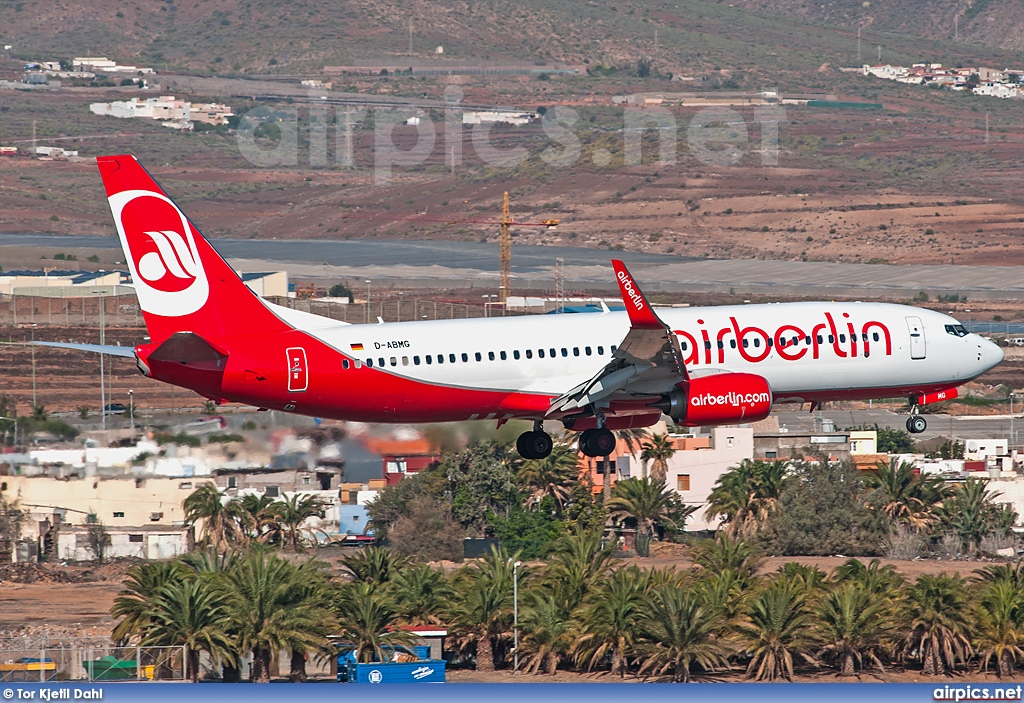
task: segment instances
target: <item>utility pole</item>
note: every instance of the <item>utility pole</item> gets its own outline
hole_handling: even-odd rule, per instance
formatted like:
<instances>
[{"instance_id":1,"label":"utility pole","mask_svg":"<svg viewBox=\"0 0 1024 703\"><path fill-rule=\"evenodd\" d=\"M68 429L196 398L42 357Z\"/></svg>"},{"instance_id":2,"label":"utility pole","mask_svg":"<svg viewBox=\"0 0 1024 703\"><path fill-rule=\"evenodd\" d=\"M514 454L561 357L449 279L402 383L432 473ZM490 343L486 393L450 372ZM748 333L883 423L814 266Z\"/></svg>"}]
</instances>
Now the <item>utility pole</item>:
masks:
<instances>
[{"instance_id":1,"label":"utility pole","mask_svg":"<svg viewBox=\"0 0 1024 703\"><path fill-rule=\"evenodd\" d=\"M31 148L33 155L36 150L36 120L32 120L32 129Z\"/></svg>"},{"instance_id":2,"label":"utility pole","mask_svg":"<svg viewBox=\"0 0 1024 703\"><path fill-rule=\"evenodd\" d=\"M857 34L857 58L859 64L862 60L861 49L861 29L862 28L858 27Z\"/></svg>"},{"instance_id":3,"label":"utility pole","mask_svg":"<svg viewBox=\"0 0 1024 703\"><path fill-rule=\"evenodd\" d=\"M985 143L988 144L989 142L989 117L990 113L986 111L985 118Z\"/></svg>"},{"instance_id":4,"label":"utility pole","mask_svg":"<svg viewBox=\"0 0 1024 703\"><path fill-rule=\"evenodd\" d=\"M34 333L36 328L36 324L32 324L31 328L31 344L30 348L31 352L32 378L32 408L34 413L37 404L36 381L35 349L34 340Z\"/></svg>"},{"instance_id":5,"label":"utility pole","mask_svg":"<svg viewBox=\"0 0 1024 703\"><path fill-rule=\"evenodd\" d=\"M655 28L654 33L654 49L656 53L658 49L658 30L659 29Z\"/></svg>"},{"instance_id":6,"label":"utility pole","mask_svg":"<svg viewBox=\"0 0 1024 703\"><path fill-rule=\"evenodd\" d=\"M411 19L409 25L409 45L408 50L409 54L413 54L413 24Z\"/></svg>"},{"instance_id":7,"label":"utility pole","mask_svg":"<svg viewBox=\"0 0 1024 703\"><path fill-rule=\"evenodd\" d=\"M958 15L955 15L954 20L955 29L955 33L954 37L955 41L958 41Z\"/></svg>"},{"instance_id":8,"label":"utility pole","mask_svg":"<svg viewBox=\"0 0 1024 703\"><path fill-rule=\"evenodd\" d=\"M556 312L561 314L564 310L563 302L564 294L564 276L563 271L564 259L558 256L555 263L555 286Z\"/></svg>"},{"instance_id":9,"label":"utility pole","mask_svg":"<svg viewBox=\"0 0 1024 703\"><path fill-rule=\"evenodd\" d=\"M881 48L883 48L879 45L877 46L878 54L878 61L880 64L881 60Z\"/></svg>"},{"instance_id":10,"label":"utility pole","mask_svg":"<svg viewBox=\"0 0 1024 703\"><path fill-rule=\"evenodd\" d=\"M105 368L105 361L106 355L101 352L100 357L101 408L102 427L103 431L107 429L106 414L106 399ZM104 295L105 291L101 290L94 290L93 293L97 294L97 299L99 303L100 346L105 346L105 300Z\"/></svg>"}]
</instances>

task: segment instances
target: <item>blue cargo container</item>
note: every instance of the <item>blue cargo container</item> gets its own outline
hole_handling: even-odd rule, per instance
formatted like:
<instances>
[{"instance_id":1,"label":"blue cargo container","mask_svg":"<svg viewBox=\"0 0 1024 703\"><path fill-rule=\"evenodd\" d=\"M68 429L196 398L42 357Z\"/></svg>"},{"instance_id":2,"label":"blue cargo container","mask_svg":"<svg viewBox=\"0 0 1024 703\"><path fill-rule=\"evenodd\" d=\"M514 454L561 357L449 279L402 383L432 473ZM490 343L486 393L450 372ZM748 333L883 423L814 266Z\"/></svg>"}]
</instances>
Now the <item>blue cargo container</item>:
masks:
<instances>
[{"instance_id":1,"label":"blue cargo container","mask_svg":"<svg viewBox=\"0 0 1024 703\"><path fill-rule=\"evenodd\" d=\"M338 655L338 681L357 683L445 683L446 662L442 660L429 660L429 646L420 645L412 648L419 660L414 662L381 662L362 664L356 662L354 651L349 651Z\"/></svg>"},{"instance_id":2,"label":"blue cargo container","mask_svg":"<svg viewBox=\"0 0 1024 703\"><path fill-rule=\"evenodd\" d=\"M445 683L446 664L445 660L422 660L417 662L399 663L390 662L386 663L348 664L347 681L355 683Z\"/></svg>"}]
</instances>

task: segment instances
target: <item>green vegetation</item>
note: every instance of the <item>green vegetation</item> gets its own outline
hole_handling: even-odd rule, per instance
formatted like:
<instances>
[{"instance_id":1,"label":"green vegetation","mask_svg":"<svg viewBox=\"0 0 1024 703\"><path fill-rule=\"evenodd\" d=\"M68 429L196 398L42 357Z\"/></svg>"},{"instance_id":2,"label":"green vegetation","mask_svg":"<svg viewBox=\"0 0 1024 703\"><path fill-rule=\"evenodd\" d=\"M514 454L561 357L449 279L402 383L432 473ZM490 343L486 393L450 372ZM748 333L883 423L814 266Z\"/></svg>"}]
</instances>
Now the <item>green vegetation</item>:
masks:
<instances>
[{"instance_id":1,"label":"green vegetation","mask_svg":"<svg viewBox=\"0 0 1024 703\"><path fill-rule=\"evenodd\" d=\"M647 477L621 480L600 511L589 486L565 471L566 459L540 464L517 460L503 445L481 441L388 489L371 507L373 522L395 546L373 545L343 558L334 577L323 562L284 559L274 548L301 550L301 527L310 516L324 516L322 504L296 495L278 501L256 494L225 501L214 485L203 485L183 502L187 523L197 530L197 551L176 561L132 566L111 612L118 620L112 636L118 642L185 646L189 676L196 680L201 651L221 666L225 680L236 680L241 655L252 653L254 681L269 681L272 652L291 651L290 680L304 681L306 657L352 650L361 662L386 660L414 644L401 625L440 625L450 630L449 647L482 672L510 666L514 589L519 589L521 662L527 674L553 673L560 668L683 682L732 669L755 681L790 680L803 668L844 676L896 667L932 675L993 667L1006 678L1024 655L1024 567L994 564L967 580L941 573L906 582L892 567L851 558L830 573L809 565L788 562L772 574L760 574L763 553L876 553L897 532L914 529L924 541L954 536L973 552L987 535L1008 531L1016 517L982 481L970 480L952 489L936 479L916 476L908 463L880 465L876 476L865 481L850 464L820 460L745 462L723 475L712 493L712 510L724 520L717 537L692 544L693 566L682 570L647 568L619 563L604 535L606 518L656 539L680 514L664 484ZM435 557L428 544L438 535L481 535L501 532L503 545L449 573L418 560ZM405 549L398 535L424 535L417 549Z\"/></svg>"}]
</instances>

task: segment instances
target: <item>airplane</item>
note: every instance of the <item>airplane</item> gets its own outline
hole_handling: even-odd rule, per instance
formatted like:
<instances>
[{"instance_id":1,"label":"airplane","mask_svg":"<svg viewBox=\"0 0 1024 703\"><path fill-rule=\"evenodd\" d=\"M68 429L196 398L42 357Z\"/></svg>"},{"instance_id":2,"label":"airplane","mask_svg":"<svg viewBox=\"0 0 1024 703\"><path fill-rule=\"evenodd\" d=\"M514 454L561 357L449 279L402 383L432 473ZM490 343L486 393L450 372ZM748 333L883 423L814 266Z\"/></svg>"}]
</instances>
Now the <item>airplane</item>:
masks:
<instances>
[{"instance_id":1,"label":"airplane","mask_svg":"<svg viewBox=\"0 0 1024 703\"><path fill-rule=\"evenodd\" d=\"M614 430L652 426L665 415L683 427L750 423L767 417L775 404L810 403L812 409L827 401L908 397L908 431L919 434L928 426L919 408L958 396L956 388L996 366L1004 356L999 346L967 330L953 317L926 309L883 303L811 302L654 309L622 261L611 260L626 312L424 321L352 325L270 303L253 293L132 155L100 156L97 162L150 339L132 348L58 343L45 344L133 357L143 375L194 391L219 403L231 401L315 417L367 422L418 423L474 420L531 420L534 428L519 435L516 448L525 459L542 459L551 453L553 442L542 423L555 420L579 435L579 450L589 457L607 456L615 448Z\"/></svg>"}]
</instances>

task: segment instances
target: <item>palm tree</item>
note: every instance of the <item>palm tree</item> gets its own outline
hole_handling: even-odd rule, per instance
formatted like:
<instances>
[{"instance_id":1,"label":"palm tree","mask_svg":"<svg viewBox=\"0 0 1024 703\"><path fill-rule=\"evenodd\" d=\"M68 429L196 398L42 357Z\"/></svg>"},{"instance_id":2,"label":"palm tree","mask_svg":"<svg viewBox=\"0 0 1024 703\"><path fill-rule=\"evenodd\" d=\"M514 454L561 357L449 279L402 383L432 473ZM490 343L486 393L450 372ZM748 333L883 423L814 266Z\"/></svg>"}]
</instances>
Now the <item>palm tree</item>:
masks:
<instances>
[{"instance_id":1,"label":"palm tree","mask_svg":"<svg viewBox=\"0 0 1024 703\"><path fill-rule=\"evenodd\" d=\"M203 535L199 542L200 546L209 546L218 552L223 552L243 536L238 526L238 503L234 501L225 502L215 484L207 483L194 490L182 503L186 524L194 528L197 524L202 523Z\"/></svg>"},{"instance_id":2,"label":"palm tree","mask_svg":"<svg viewBox=\"0 0 1024 703\"><path fill-rule=\"evenodd\" d=\"M524 672L536 674L542 669L546 674L553 675L560 661L567 656L574 639L572 614L552 593L534 593L530 604L523 613L520 622L523 632L520 641L520 652L525 657L523 662Z\"/></svg>"},{"instance_id":3,"label":"palm tree","mask_svg":"<svg viewBox=\"0 0 1024 703\"><path fill-rule=\"evenodd\" d=\"M235 512L240 531L260 544L274 544L281 542L282 526L276 511L276 500L265 494L246 494L241 499L236 501Z\"/></svg>"},{"instance_id":4,"label":"palm tree","mask_svg":"<svg viewBox=\"0 0 1024 703\"><path fill-rule=\"evenodd\" d=\"M341 558L341 566L353 580L374 584L378 586L385 584L410 562L407 558L398 554L386 547L372 545L364 548L354 554Z\"/></svg>"},{"instance_id":5,"label":"palm tree","mask_svg":"<svg viewBox=\"0 0 1024 703\"><path fill-rule=\"evenodd\" d=\"M442 625L442 615L454 594L451 584L443 571L424 564L419 564L399 570L388 582L387 587L398 619L405 624L418 625Z\"/></svg>"},{"instance_id":6,"label":"palm tree","mask_svg":"<svg viewBox=\"0 0 1024 703\"><path fill-rule=\"evenodd\" d=\"M937 520L936 511L948 494L944 482L935 477L914 475L914 464L893 458L889 463L880 462L876 465L877 473L866 477L866 485L870 488L874 488L880 497L882 510L894 524L902 524L914 529L927 529Z\"/></svg>"},{"instance_id":7,"label":"palm tree","mask_svg":"<svg viewBox=\"0 0 1024 703\"><path fill-rule=\"evenodd\" d=\"M730 537L752 538L766 523L772 512L778 507L782 491L788 482L789 466L786 461L766 461L745 459L737 466L721 476L709 496L706 514L708 518L722 517L725 531Z\"/></svg>"},{"instance_id":8,"label":"palm tree","mask_svg":"<svg viewBox=\"0 0 1024 703\"><path fill-rule=\"evenodd\" d=\"M654 434L649 441L644 442L642 446L643 451L641 457L644 463L651 462L651 478L656 484L665 485L668 462L677 451L673 440L666 434L662 435Z\"/></svg>"},{"instance_id":9,"label":"palm tree","mask_svg":"<svg viewBox=\"0 0 1024 703\"><path fill-rule=\"evenodd\" d=\"M1004 563L981 568L974 571L975 579L980 583L984 584L1003 581L1008 583L1018 590L1024 589L1024 563L1019 563L1015 565Z\"/></svg>"},{"instance_id":10,"label":"palm tree","mask_svg":"<svg viewBox=\"0 0 1024 703\"><path fill-rule=\"evenodd\" d=\"M612 675L624 676L637 642L639 621L642 614L645 600L644 575L636 566L615 570L588 599L582 614L582 632L573 643L573 650L577 663L590 669L610 655Z\"/></svg>"},{"instance_id":11,"label":"palm tree","mask_svg":"<svg viewBox=\"0 0 1024 703\"><path fill-rule=\"evenodd\" d=\"M543 459L525 460L519 464L518 479L528 488L527 506L535 506L546 496L551 495L559 512L568 500L572 485L578 478L580 470L577 451L568 444L560 443L555 444L549 456Z\"/></svg>"},{"instance_id":12,"label":"palm tree","mask_svg":"<svg viewBox=\"0 0 1024 703\"><path fill-rule=\"evenodd\" d=\"M166 562L153 562L134 565L128 568L123 588L115 598L111 610L112 617L122 619L115 627L111 636L112 640L119 643L126 642L132 638L144 636L152 621L152 603L166 585L186 580L189 575L188 568L176 560Z\"/></svg>"},{"instance_id":13,"label":"palm tree","mask_svg":"<svg viewBox=\"0 0 1024 703\"><path fill-rule=\"evenodd\" d=\"M964 540L968 549L977 549L983 537L995 529L998 521L997 515L1000 510L993 502L1002 493L987 490L987 481L969 477L965 482L959 484L945 501L940 510L945 528L957 535Z\"/></svg>"},{"instance_id":14,"label":"palm tree","mask_svg":"<svg viewBox=\"0 0 1024 703\"><path fill-rule=\"evenodd\" d=\"M731 538L728 534L720 534L714 539L704 540L698 544L694 552L694 562L712 574L729 570L733 570L749 577L756 572L761 562L761 553L751 543L741 540Z\"/></svg>"},{"instance_id":15,"label":"palm tree","mask_svg":"<svg viewBox=\"0 0 1024 703\"><path fill-rule=\"evenodd\" d=\"M827 577L826 573L816 566L803 564L796 562L788 562L777 569L779 579L788 579L803 588L810 595L826 588Z\"/></svg>"},{"instance_id":16,"label":"palm tree","mask_svg":"<svg viewBox=\"0 0 1024 703\"><path fill-rule=\"evenodd\" d=\"M650 539L657 525L662 524L674 525L673 514L678 498L674 491L666 488L663 482L657 482L651 479L640 479L632 478L616 482L613 491L613 497L606 503L612 518L619 520L631 518L637 522L637 555L648 556Z\"/></svg>"},{"instance_id":17,"label":"palm tree","mask_svg":"<svg viewBox=\"0 0 1024 703\"><path fill-rule=\"evenodd\" d=\"M855 558L851 558L835 569L831 578L837 583L851 582L860 586L872 594L879 596L887 596L898 590L904 584L904 579L891 564L882 566L880 561L876 558L871 559L867 565Z\"/></svg>"},{"instance_id":18,"label":"palm tree","mask_svg":"<svg viewBox=\"0 0 1024 703\"><path fill-rule=\"evenodd\" d=\"M330 613L333 593L331 586L324 577L321 570L327 566L324 562L309 559L296 565L293 579L295 586L292 598L322 613ZM324 656L336 656L337 651L322 639L318 645L311 646L309 640L304 637L292 638L288 643L290 651L290 666L289 679L293 682L303 682L307 681L306 662L310 653L318 653ZM333 619L327 618L324 622L320 623L316 633L325 638L336 625Z\"/></svg>"},{"instance_id":19,"label":"palm tree","mask_svg":"<svg viewBox=\"0 0 1024 703\"><path fill-rule=\"evenodd\" d=\"M689 682L691 665L698 664L702 669L711 671L720 666L727 666L728 649L722 637L725 622L722 612L706 601L695 588L668 586L654 590L646 607L641 627L643 643L639 646L642 657L640 673L650 672L660 676L670 673L674 682Z\"/></svg>"},{"instance_id":20,"label":"palm tree","mask_svg":"<svg viewBox=\"0 0 1024 703\"><path fill-rule=\"evenodd\" d=\"M221 589L211 582L194 577L165 584L154 598L149 601L149 623L140 641L140 646L184 646L187 668L187 675L192 682L197 682L199 677L200 652L206 651L216 663L220 661L237 662L237 656L232 639L228 634L227 611L225 596Z\"/></svg>"},{"instance_id":21,"label":"palm tree","mask_svg":"<svg viewBox=\"0 0 1024 703\"><path fill-rule=\"evenodd\" d=\"M715 610L720 612L725 621L731 626L738 623L745 608L747 599L751 589L758 581L747 572L729 568L718 571L703 569L699 572L695 585L701 592L708 605Z\"/></svg>"},{"instance_id":22,"label":"palm tree","mask_svg":"<svg viewBox=\"0 0 1024 703\"><path fill-rule=\"evenodd\" d=\"M262 549L253 549L225 575L229 629L236 634L238 648L243 651L252 650L252 679L256 682L269 682L271 655L282 649L327 649L326 636L332 618L319 602L309 597L308 585L309 573L303 573L286 560Z\"/></svg>"},{"instance_id":23,"label":"palm tree","mask_svg":"<svg viewBox=\"0 0 1024 703\"><path fill-rule=\"evenodd\" d=\"M327 504L318 497L308 494L293 493L290 497L277 501L270 506L270 510L274 513L284 532L285 541L290 543L294 551L298 551L302 531L300 526L309 519L315 517L323 519L326 513Z\"/></svg>"},{"instance_id":24,"label":"palm tree","mask_svg":"<svg viewBox=\"0 0 1024 703\"><path fill-rule=\"evenodd\" d=\"M574 611L605 575L614 552L613 543L604 543L602 530L597 529L588 531L577 524L573 531L563 536L556 541L549 557L549 564L544 573L543 583L556 597L568 613Z\"/></svg>"},{"instance_id":25,"label":"palm tree","mask_svg":"<svg viewBox=\"0 0 1024 703\"><path fill-rule=\"evenodd\" d=\"M980 659L979 666L980 670L987 670L990 661L995 661L999 678L1005 678L1014 676L1014 667L1020 657L1024 656L1024 594L1019 587L1007 580L994 580L986 585L977 602L977 623L976 642Z\"/></svg>"},{"instance_id":26,"label":"palm tree","mask_svg":"<svg viewBox=\"0 0 1024 703\"><path fill-rule=\"evenodd\" d=\"M390 661L394 652L401 650L412 654L415 634L399 629L397 614L372 582L353 582L342 587L336 600L336 615L340 626L338 634L343 643L341 651L354 651L358 663Z\"/></svg>"},{"instance_id":27,"label":"palm tree","mask_svg":"<svg viewBox=\"0 0 1024 703\"><path fill-rule=\"evenodd\" d=\"M781 580L766 587L752 599L747 611L747 622L737 629L751 657L746 673L750 679L773 681L781 678L792 680L794 655L813 663L810 651L814 644L811 634L811 618L805 605L805 595L788 581Z\"/></svg>"},{"instance_id":28,"label":"palm tree","mask_svg":"<svg viewBox=\"0 0 1024 703\"><path fill-rule=\"evenodd\" d=\"M852 676L857 668L865 669L865 661L885 671L880 656L884 653L891 630L889 603L856 583L845 583L824 596L818 610L817 634L823 645L820 651L822 658L838 664L840 676Z\"/></svg>"},{"instance_id":29,"label":"palm tree","mask_svg":"<svg viewBox=\"0 0 1024 703\"><path fill-rule=\"evenodd\" d=\"M943 674L956 667L958 663L965 663L971 653L970 633L967 609L968 602L964 583L959 575L950 576L943 572L938 575L922 575L911 585L906 588L904 606L911 630L904 640L904 646L922 662L924 675Z\"/></svg>"},{"instance_id":30,"label":"palm tree","mask_svg":"<svg viewBox=\"0 0 1024 703\"><path fill-rule=\"evenodd\" d=\"M514 564L519 558L519 552L510 555L505 548L493 548L484 559L463 568L457 576L455 586L461 597L454 605L452 616L459 634L458 639L461 646L476 645L476 663L478 671L494 671L493 647L496 641L507 636L510 629L513 604L513 577L517 573L520 580L520 588L529 571L525 568L514 569Z\"/></svg>"}]
</instances>

